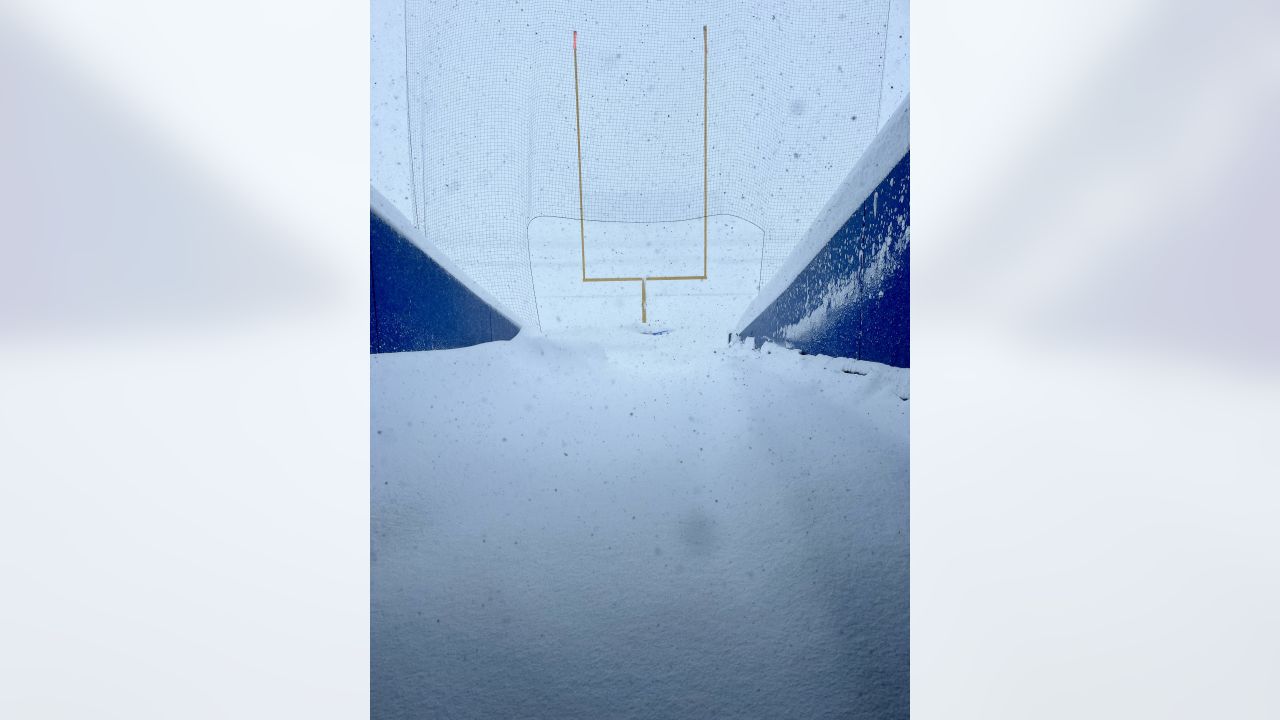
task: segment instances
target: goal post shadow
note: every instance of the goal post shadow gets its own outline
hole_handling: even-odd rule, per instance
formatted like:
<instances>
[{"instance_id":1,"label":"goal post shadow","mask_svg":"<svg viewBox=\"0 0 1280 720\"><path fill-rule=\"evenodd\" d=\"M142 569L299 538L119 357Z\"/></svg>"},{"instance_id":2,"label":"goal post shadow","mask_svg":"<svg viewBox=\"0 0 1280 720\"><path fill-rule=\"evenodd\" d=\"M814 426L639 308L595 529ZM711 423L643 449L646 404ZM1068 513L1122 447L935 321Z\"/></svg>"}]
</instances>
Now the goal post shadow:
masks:
<instances>
[{"instance_id":1,"label":"goal post shadow","mask_svg":"<svg viewBox=\"0 0 1280 720\"><path fill-rule=\"evenodd\" d=\"M642 323L647 323L647 281L705 281L708 276L709 175L708 170L709 153L708 148L708 27L703 25L704 87L703 122L704 156L703 188L704 192L703 233L703 271L702 275L619 277L587 277L585 256L585 218L583 180L579 82L577 51L577 30L573 31L573 55L575 102L575 127L577 138L577 167L578 173L580 237L582 282L639 282L641 286Z\"/></svg>"}]
</instances>

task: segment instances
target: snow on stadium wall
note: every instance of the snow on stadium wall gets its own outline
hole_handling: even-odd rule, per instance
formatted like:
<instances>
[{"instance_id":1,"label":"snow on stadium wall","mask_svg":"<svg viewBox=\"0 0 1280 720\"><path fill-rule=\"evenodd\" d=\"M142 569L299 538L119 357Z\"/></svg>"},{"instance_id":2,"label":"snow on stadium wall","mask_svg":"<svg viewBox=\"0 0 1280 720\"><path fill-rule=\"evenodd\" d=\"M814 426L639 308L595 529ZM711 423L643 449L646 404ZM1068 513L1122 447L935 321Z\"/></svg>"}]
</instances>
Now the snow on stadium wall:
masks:
<instances>
[{"instance_id":1,"label":"snow on stadium wall","mask_svg":"<svg viewBox=\"0 0 1280 720\"><path fill-rule=\"evenodd\" d=\"M486 292L467 280L459 269L430 246L394 208L375 190L371 196L370 229L371 298L370 303L370 352L377 353L457 348L497 340L509 340L521 330Z\"/></svg>"},{"instance_id":2,"label":"snow on stadium wall","mask_svg":"<svg viewBox=\"0 0 1280 720\"><path fill-rule=\"evenodd\" d=\"M480 284L532 326L537 316L526 229L535 217L551 216L615 222L662 222L698 218L704 214L703 139L705 121L708 138L707 213L740 216L765 230L759 282L771 277L879 128L890 0L815 0L744 3L739 0L638 0L492 0L483 4L406 0L405 25L413 213L415 224ZM578 31L583 205L580 211L572 41ZM708 26L706 97L708 111L704 114L704 26Z\"/></svg>"},{"instance_id":3,"label":"snow on stadium wall","mask_svg":"<svg viewBox=\"0 0 1280 720\"><path fill-rule=\"evenodd\" d=\"M908 96L819 215L789 259L744 314L739 324L739 338L754 338L757 347L766 339L814 354L855 358L909 368L909 298L910 201L909 102Z\"/></svg>"}]
</instances>

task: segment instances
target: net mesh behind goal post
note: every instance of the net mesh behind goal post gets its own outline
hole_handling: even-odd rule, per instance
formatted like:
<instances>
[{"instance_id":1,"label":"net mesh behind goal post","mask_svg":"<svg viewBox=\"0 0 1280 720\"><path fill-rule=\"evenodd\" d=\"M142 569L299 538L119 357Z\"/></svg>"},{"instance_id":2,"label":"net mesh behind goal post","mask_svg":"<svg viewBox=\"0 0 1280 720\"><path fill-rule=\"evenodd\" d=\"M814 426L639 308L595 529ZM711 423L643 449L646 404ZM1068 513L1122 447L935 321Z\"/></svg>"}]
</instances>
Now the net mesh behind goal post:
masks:
<instances>
[{"instance_id":1,"label":"net mesh behind goal post","mask_svg":"<svg viewBox=\"0 0 1280 720\"><path fill-rule=\"evenodd\" d=\"M708 26L709 214L736 215L764 230L760 282L767 282L878 130L889 1L774 3L708 2L634 3L497 0L483 4L406 0L407 75L414 221L423 232L479 283L527 323L539 324L526 228L536 216L579 217L572 41L577 30L585 219L620 222L659 222L703 217L703 25Z\"/></svg>"}]
</instances>

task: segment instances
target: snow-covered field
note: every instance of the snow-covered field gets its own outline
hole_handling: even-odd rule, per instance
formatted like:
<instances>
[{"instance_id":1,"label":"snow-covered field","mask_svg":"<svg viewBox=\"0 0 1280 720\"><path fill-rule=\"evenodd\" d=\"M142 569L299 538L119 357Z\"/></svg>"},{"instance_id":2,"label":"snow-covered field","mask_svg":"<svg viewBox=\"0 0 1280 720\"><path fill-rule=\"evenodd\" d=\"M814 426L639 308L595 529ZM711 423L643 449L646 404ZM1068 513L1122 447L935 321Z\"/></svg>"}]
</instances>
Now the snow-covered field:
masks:
<instances>
[{"instance_id":1,"label":"snow-covered field","mask_svg":"<svg viewBox=\"0 0 1280 720\"><path fill-rule=\"evenodd\" d=\"M908 686L908 370L765 348L761 352L677 327L668 335L644 335L635 325L518 339L457 350L372 356L372 702L376 718L905 717Z\"/></svg>"},{"instance_id":2,"label":"snow-covered field","mask_svg":"<svg viewBox=\"0 0 1280 720\"><path fill-rule=\"evenodd\" d=\"M752 225L718 217L713 224L708 281L651 283L650 324L639 323L639 283L581 283L578 223L541 218L531 230L544 334L527 330L514 340L456 350L372 355L372 699L375 718L905 717L908 685L908 370L727 342L728 328L756 290ZM701 222L652 227L588 225L588 271L648 273L701 270ZM675 248L670 268L659 264L667 248Z\"/></svg>"}]
</instances>

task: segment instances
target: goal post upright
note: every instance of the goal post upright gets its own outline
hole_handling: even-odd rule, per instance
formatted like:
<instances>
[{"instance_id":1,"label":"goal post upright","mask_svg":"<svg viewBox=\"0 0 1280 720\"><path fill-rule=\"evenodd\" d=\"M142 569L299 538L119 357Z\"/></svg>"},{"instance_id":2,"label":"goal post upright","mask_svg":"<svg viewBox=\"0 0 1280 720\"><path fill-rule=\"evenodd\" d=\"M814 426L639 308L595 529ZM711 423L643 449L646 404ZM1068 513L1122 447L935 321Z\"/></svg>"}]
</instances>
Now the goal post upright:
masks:
<instances>
[{"instance_id":1,"label":"goal post upright","mask_svg":"<svg viewBox=\"0 0 1280 720\"><path fill-rule=\"evenodd\" d=\"M583 194L582 154L581 143L581 132L578 65L577 54L577 31L574 29L572 46L573 50L574 83L575 95L575 126L577 138L577 159L580 214L580 237L582 272L583 283L587 281L585 261L585 216Z\"/></svg>"}]
</instances>

